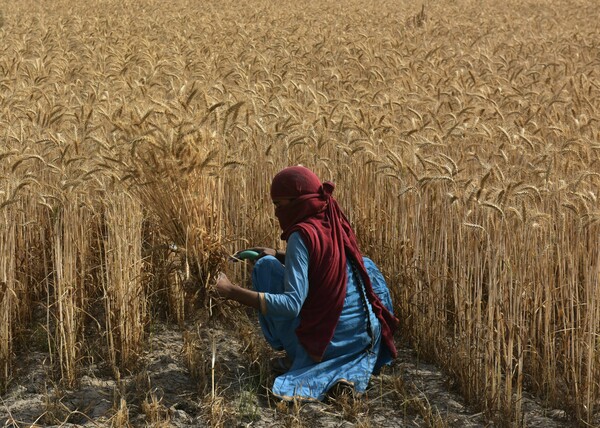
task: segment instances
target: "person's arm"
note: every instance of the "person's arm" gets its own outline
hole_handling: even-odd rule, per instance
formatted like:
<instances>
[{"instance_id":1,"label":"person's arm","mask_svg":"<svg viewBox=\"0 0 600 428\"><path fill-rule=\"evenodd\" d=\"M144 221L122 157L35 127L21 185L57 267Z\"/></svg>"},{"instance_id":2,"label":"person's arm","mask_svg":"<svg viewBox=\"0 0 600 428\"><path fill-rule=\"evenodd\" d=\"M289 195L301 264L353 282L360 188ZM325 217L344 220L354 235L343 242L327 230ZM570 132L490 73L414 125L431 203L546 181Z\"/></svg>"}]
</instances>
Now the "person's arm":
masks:
<instances>
[{"instance_id":1,"label":"person's arm","mask_svg":"<svg viewBox=\"0 0 600 428\"><path fill-rule=\"evenodd\" d=\"M260 293L255 291L249 290L232 283L225 274L221 273L217 279L215 289L217 295L226 299L234 300L246 306L248 306L258 310L264 311L265 306L263 293Z\"/></svg>"},{"instance_id":2,"label":"person's arm","mask_svg":"<svg viewBox=\"0 0 600 428\"><path fill-rule=\"evenodd\" d=\"M215 285L216 294L221 297L232 300L261 311L260 313L280 316L292 319L298 315L308 292L308 250L297 232L290 236L288 243L288 250L286 254L284 281L284 293L261 293L241 287L232 283L225 274L220 274Z\"/></svg>"},{"instance_id":3,"label":"person's arm","mask_svg":"<svg viewBox=\"0 0 600 428\"><path fill-rule=\"evenodd\" d=\"M264 296L266 303L266 314L292 319L298 316L306 298L308 293L309 284L308 279L308 267L309 259L308 250L298 232L293 232L288 239L287 250L285 254L284 293L265 293Z\"/></svg>"}]
</instances>

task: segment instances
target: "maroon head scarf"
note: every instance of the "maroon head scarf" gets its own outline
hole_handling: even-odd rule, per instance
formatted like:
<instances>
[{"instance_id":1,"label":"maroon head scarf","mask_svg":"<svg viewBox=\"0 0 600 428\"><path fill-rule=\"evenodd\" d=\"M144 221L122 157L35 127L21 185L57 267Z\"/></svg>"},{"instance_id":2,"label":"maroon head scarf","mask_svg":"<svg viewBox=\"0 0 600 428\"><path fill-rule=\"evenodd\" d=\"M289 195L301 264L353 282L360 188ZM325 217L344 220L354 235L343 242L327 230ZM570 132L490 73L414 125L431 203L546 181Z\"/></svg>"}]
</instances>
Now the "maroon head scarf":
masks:
<instances>
[{"instance_id":1,"label":"maroon head scarf","mask_svg":"<svg viewBox=\"0 0 600 428\"><path fill-rule=\"evenodd\" d=\"M349 223L332 194L335 186L330 182L322 183L313 172L302 166L284 168L274 177L271 187L271 199L290 199L289 204L277 206L275 212L283 232L281 238L287 240L293 232L298 231L301 235L309 253L309 291L300 313L300 323L296 331L299 340L313 360L320 361L333 335L342 310L345 297L347 280L346 267L347 256L351 258L362 278L368 300L381 323L384 344L388 347L394 358L397 354L393 339L393 333L399 322L387 309L374 292L356 241L355 235Z\"/></svg>"}]
</instances>

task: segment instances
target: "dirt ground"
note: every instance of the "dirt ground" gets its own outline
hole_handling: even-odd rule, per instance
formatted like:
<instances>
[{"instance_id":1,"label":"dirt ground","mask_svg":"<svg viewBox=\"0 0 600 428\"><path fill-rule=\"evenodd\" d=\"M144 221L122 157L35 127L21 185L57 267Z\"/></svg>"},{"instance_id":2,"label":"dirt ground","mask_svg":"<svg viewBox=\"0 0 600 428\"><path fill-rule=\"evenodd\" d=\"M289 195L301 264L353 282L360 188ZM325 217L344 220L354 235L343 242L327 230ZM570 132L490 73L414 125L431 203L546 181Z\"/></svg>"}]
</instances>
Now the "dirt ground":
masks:
<instances>
[{"instance_id":1,"label":"dirt ground","mask_svg":"<svg viewBox=\"0 0 600 428\"><path fill-rule=\"evenodd\" d=\"M282 404L269 397L267 389L275 376L265 362L271 354L260 336L246 332L232 331L224 327L183 331L179 327L163 325L153 326L148 348L134 373L120 374L119 380L101 363L86 364L77 388L68 389L57 386L49 380L50 364L48 355L39 351L28 352L18 363L19 367L7 393L0 397L0 426L83 426L88 427L131 426L192 427L215 426L263 427L491 427L495 424L465 404L459 395L449 388L450 383L444 374L433 365L420 362L414 352L405 343L399 343L399 358L379 376L374 376L366 395L356 398L346 391L340 392L325 403ZM525 427L571 427L562 411L545 409L532 398L526 398L523 404ZM213 343L215 359L212 365Z\"/></svg>"}]
</instances>

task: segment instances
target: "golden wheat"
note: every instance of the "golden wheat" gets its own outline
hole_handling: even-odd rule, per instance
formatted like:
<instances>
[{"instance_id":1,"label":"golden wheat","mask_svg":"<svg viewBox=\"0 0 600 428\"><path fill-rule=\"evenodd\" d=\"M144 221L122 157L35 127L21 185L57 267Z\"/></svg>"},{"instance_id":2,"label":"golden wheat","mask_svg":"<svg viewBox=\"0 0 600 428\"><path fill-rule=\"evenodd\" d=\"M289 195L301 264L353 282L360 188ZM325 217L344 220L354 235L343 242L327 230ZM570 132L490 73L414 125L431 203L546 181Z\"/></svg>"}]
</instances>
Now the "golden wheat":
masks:
<instances>
[{"instance_id":1,"label":"golden wheat","mask_svg":"<svg viewBox=\"0 0 600 428\"><path fill-rule=\"evenodd\" d=\"M524 388L567 410L577 420L593 423L600 397L598 272L600 268L598 187L600 174L598 115L599 101L596 6L582 0L568 6L556 0L470 3L465 1L428 4L418 12L409 2L367 4L358 1L293 3L256 0L242 7L233 2L197 5L185 0L164 3L146 0L143 8L110 0L101 7L62 0L48 6L28 1L7 5L0 16L3 55L0 59L0 134L6 143L0 157L0 383L10 380L15 341L34 323L45 325L52 358L64 383L75 383L80 361L99 339L104 343L97 352L117 370L132 366L143 350L149 320L163 310L181 325L198 311L208 312L207 288L214 273L223 268L227 253L248 245L282 246L268 196L270 179L282 167L300 162L337 183L336 194L356 228L364 252L376 260L388 276L403 334L421 354L440 362L468 400L499 420L521 422L521 399ZM212 420L221 424L227 417L221 397L214 393ZM128 424L127 402L116 403L115 426ZM145 409L157 419L165 419L156 397L148 396ZM45 308L43 318L31 309L37 301ZM246 281L248 272L236 266L236 276Z\"/></svg>"}]
</instances>

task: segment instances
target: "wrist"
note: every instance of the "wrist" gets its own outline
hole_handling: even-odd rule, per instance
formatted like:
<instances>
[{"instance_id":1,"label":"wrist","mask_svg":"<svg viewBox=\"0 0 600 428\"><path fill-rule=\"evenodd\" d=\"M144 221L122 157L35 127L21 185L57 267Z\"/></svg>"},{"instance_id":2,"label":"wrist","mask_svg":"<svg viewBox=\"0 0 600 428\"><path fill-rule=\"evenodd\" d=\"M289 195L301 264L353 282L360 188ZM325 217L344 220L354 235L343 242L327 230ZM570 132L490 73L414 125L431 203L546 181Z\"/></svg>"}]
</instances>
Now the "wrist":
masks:
<instances>
[{"instance_id":1,"label":"wrist","mask_svg":"<svg viewBox=\"0 0 600 428\"><path fill-rule=\"evenodd\" d=\"M235 299L235 297L236 285L232 283L229 283L225 289L225 296L223 296L227 299Z\"/></svg>"}]
</instances>

